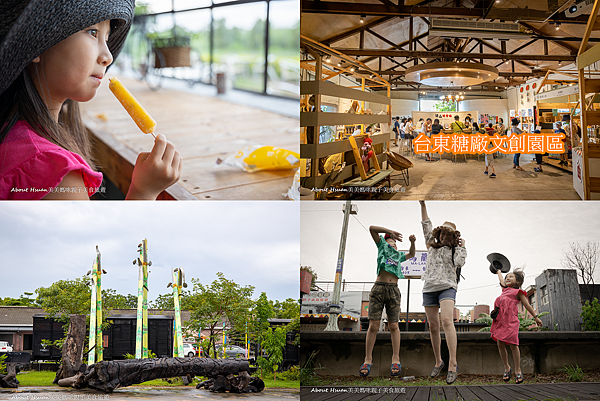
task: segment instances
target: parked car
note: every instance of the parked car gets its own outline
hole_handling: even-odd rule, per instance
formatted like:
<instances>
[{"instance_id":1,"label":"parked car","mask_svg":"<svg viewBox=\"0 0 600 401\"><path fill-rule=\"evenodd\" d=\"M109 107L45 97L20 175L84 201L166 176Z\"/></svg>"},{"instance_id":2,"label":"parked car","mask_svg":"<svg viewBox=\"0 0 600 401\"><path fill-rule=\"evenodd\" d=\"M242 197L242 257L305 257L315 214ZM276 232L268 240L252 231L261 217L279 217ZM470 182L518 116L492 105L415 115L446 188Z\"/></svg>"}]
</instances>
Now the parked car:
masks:
<instances>
[{"instance_id":1,"label":"parked car","mask_svg":"<svg viewBox=\"0 0 600 401\"><path fill-rule=\"evenodd\" d=\"M4 341L0 341L0 352L12 352L13 350L13 349L9 344L8 342Z\"/></svg>"},{"instance_id":2,"label":"parked car","mask_svg":"<svg viewBox=\"0 0 600 401\"><path fill-rule=\"evenodd\" d=\"M184 353L185 356L192 357L197 356L197 351L193 345L188 343L184 343L183 345Z\"/></svg>"},{"instance_id":3,"label":"parked car","mask_svg":"<svg viewBox=\"0 0 600 401\"><path fill-rule=\"evenodd\" d=\"M227 357L246 358L246 350L243 348L239 346L235 345L227 345L225 349L225 354L226 352ZM249 351L248 359L253 360L255 356L253 351ZM219 356L222 355L222 346L218 346L217 348L217 352Z\"/></svg>"}]
</instances>

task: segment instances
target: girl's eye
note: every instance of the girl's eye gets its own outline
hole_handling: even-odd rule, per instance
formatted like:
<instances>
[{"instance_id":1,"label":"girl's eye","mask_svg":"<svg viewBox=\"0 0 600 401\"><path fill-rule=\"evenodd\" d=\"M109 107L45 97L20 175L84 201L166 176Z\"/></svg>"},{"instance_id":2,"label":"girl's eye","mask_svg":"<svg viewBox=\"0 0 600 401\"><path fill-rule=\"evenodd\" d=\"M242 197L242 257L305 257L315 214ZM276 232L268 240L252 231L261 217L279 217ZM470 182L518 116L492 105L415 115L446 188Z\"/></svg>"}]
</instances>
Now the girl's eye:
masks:
<instances>
[{"instance_id":1,"label":"girl's eye","mask_svg":"<svg viewBox=\"0 0 600 401\"><path fill-rule=\"evenodd\" d=\"M96 29L89 29L85 31L95 38L99 37L98 36L98 30Z\"/></svg>"}]
</instances>

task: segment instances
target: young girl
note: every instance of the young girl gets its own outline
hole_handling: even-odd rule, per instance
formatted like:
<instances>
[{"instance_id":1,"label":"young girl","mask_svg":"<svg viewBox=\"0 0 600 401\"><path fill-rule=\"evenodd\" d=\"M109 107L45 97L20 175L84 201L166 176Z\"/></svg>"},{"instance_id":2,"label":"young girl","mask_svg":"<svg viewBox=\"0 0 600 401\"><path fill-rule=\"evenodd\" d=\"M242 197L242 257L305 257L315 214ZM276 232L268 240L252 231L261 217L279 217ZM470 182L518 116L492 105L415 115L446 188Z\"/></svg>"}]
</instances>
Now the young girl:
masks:
<instances>
[{"instance_id":1,"label":"young girl","mask_svg":"<svg viewBox=\"0 0 600 401\"><path fill-rule=\"evenodd\" d=\"M501 271L497 269L497 272L502 290L502 295L495 300L494 307L499 309L498 315L494 320L491 327L491 337L497 342L499 350L504 366L504 370L503 381L509 382L512 372L508 360L506 348L507 343L510 345L515 367L515 380L516 384L521 384L524 380L520 365L520 357L518 333L519 333L519 322L517 306L519 302L522 302L524 307L535 319L537 325L542 327L542 322L537 316L529 303L525 292L520 289L524 281L524 273L520 270L516 270L512 273L508 273L504 279Z\"/></svg>"},{"instance_id":2,"label":"young girl","mask_svg":"<svg viewBox=\"0 0 600 401\"><path fill-rule=\"evenodd\" d=\"M104 1L80 0L65 2L38 0L3 0L0 24L0 199L88 199L102 184L102 174L94 170L90 140L81 119L77 102L92 100L107 70L122 48L133 18L134 0L108 0ZM183 159L163 135L157 135L152 152L142 152L137 159L126 199L155 199L166 188L178 181Z\"/></svg>"},{"instance_id":3,"label":"young girl","mask_svg":"<svg viewBox=\"0 0 600 401\"><path fill-rule=\"evenodd\" d=\"M465 241L461 236L454 223L446 222L441 226L434 228L427 212L425 201L420 201L423 231L427 248L427 258L425 271L422 277L423 283L423 304L429 324L430 336L436 363L429 377L437 377L445 365L441 355L440 314L441 316L441 325L444 331L449 354L448 370L446 380L449 385L457 380L457 338L453 318L453 314L458 284L457 271L464 266L467 255Z\"/></svg>"}]
</instances>

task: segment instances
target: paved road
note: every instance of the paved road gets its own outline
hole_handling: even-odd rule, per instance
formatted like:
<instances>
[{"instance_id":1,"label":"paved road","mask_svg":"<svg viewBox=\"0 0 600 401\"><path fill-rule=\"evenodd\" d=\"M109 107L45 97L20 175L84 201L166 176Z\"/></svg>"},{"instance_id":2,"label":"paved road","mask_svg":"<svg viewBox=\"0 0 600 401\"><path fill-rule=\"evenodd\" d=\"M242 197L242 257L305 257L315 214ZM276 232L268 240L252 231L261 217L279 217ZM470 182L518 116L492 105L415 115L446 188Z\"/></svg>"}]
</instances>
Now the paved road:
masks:
<instances>
[{"instance_id":1,"label":"paved road","mask_svg":"<svg viewBox=\"0 0 600 401\"><path fill-rule=\"evenodd\" d=\"M207 390L199 390L192 387L188 388L162 389L153 388L131 387L118 390L109 395L87 389L83 390L78 390L66 388L27 387L14 390L0 389L0 400L22 400L26 401L45 400L69 400L80 401L105 400L116 401L125 400L130 401L135 399L140 400L164 400L168 401L191 400L225 400L232 401L236 400L245 401L288 401L300 399L299 390L266 390L260 393L244 394L212 393Z\"/></svg>"}]
</instances>

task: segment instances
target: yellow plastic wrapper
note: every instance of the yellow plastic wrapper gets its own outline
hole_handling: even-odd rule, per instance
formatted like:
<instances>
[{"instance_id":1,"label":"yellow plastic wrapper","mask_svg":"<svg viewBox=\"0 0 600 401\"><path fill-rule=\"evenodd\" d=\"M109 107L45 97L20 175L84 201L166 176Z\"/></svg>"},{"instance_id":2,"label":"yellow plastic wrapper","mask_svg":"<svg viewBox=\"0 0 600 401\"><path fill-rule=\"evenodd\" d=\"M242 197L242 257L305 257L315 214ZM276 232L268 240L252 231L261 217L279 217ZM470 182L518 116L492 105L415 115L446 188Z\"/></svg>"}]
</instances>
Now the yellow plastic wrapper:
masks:
<instances>
[{"instance_id":1,"label":"yellow plastic wrapper","mask_svg":"<svg viewBox=\"0 0 600 401\"><path fill-rule=\"evenodd\" d=\"M231 166L238 167L247 172L255 172L263 170L280 170L297 168L299 165L299 154L285 149L271 146L266 146L254 145L242 149L235 154L231 155L224 159L218 159L217 164L223 163Z\"/></svg>"}]
</instances>

